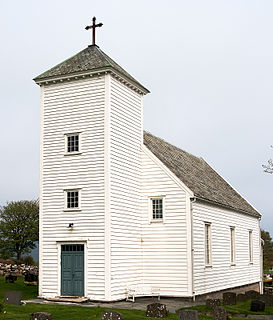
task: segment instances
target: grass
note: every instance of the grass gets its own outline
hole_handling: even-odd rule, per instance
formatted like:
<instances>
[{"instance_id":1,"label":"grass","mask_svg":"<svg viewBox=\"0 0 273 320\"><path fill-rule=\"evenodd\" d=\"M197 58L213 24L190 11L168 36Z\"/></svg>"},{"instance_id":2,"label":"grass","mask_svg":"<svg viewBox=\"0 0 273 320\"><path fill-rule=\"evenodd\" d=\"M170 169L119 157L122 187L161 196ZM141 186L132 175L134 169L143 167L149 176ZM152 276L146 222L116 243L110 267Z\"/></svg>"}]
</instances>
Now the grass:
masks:
<instances>
[{"instance_id":1,"label":"grass","mask_svg":"<svg viewBox=\"0 0 273 320\"><path fill-rule=\"evenodd\" d=\"M263 312L254 312L250 311L251 300L250 300L246 302L239 302L235 305L223 305L227 312L231 314L242 314L249 315L247 314L255 315L255 314L272 315L273 313L273 307L265 307L265 311ZM186 309L196 310L199 312L212 312L212 309L207 308L206 305L197 305Z\"/></svg>"},{"instance_id":2,"label":"grass","mask_svg":"<svg viewBox=\"0 0 273 320\"><path fill-rule=\"evenodd\" d=\"M103 313L108 308L98 308L79 306L50 305L28 303L25 305L17 306L4 304L4 309L5 313L0 314L0 319L11 320L28 320L31 313L38 312L47 312L52 314L54 320L79 320L77 319L86 320L100 320ZM0 277L0 301L4 302L4 292L7 290L17 290L22 291L22 299L25 300L35 298L37 297L37 287L33 286L24 286L24 278L20 278L13 284L4 282L4 277ZM133 310L121 310L113 309L120 312L121 312L125 320L142 320L147 319L145 311ZM166 319L171 320L177 320L179 316L170 313ZM204 318L201 320L205 320L209 318Z\"/></svg>"},{"instance_id":3,"label":"grass","mask_svg":"<svg viewBox=\"0 0 273 320\"><path fill-rule=\"evenodd\" d=\"M74 320L78 319L85 320L100 320L103 312L108 309L100 308L72 306L52 305L45 305L31 304L31 303L24 306L6 306L5 310L7 310L5 314L0 315L0 319L15 320L25 320L29 319L29 315L34 312L42 311L51 313L54 320ZM132 310L116 310L121 312L125 320L142 320L147 319L144 311ZM166 319L171 320L176 320L179 318L174 314L170 314Z\"/></svg>"},{"instance_id":4,"label":"grass","mask_svg":"<svg viewBox=\"0 0 273 320\"><path fill-rule=\"evenodd\" d=\"M32 299L37 297L37 286L28 286L24 285L24 278L22 277L18 277L18 280L13 283L5 283L4 277L0 277L0 300L2 300L3 302L4 296L4 292L8 290L15 290L22 291L22 298L23 300Z\"/></svg>"},{"instance_id":5,"label":"grass","mask_svg":"<svg viewBox=\"0 0 273 320\"><path fill-rule=\"evenodd\" d=\"M28 320L31 313L38 312L47 312L52 314L54 320L79 320L77 319L86 320L100 320L103 313L108 308L98 308L79 306L49 305L28 303L25 305L17 306L4 304L4 309L5 313L0 314L0 319L11 320ZM4 292L7 290L17 290L22 291L22 300L32 299L37 297L37 286L24 286L24 278L19 278L14 284L6 283L5 284L4 277L0 277L0 301L4 302ZM138 320L157 319L155 318L146 318L146 311L121 309L123 310L114 309L122 314L125 320ZM250 314L250 301L246 303L239 303L235 306L225 306L229 313L246 313ZM207 309L206 306L200 305L186 309L193 309L202 312L210 312L211 310ZM179 315L170 313L166 319L169 320L177 320ZM199 315L199 320L211 320L212 316ZM273 314L273 307L267 307L264 314ZM238 318L231 318L234 320L243 320Z\"/></svg>"}]
</instances>

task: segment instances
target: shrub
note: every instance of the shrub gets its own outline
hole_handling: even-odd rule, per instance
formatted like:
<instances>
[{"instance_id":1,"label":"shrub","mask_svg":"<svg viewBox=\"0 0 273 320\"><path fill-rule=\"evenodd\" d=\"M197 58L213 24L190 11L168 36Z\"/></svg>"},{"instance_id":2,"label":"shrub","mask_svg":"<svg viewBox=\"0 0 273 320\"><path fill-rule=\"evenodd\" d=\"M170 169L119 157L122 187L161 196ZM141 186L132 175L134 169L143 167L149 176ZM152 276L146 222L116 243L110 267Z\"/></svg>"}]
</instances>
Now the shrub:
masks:
<instances>
[{"instance_id":1,"label":"shrub","mask_svg":"<svg viewBox=\"0 0 273 320\"><path fill-rule=\"evenodd\" d=\"M2 304L0 301L0 313L2 313L4 308L3 302Z\"/></svg>"},{"instance_id":2,"label":"shrub","mask_svg":"<svg viewBox=\"0 0 273 320\"><path fill-rule=\"evenodd\" d=\"M24 264L31 266L36 265L36 262L34 260L32 256L27 256L22 259Z\"/></svg>"}]
</instances>

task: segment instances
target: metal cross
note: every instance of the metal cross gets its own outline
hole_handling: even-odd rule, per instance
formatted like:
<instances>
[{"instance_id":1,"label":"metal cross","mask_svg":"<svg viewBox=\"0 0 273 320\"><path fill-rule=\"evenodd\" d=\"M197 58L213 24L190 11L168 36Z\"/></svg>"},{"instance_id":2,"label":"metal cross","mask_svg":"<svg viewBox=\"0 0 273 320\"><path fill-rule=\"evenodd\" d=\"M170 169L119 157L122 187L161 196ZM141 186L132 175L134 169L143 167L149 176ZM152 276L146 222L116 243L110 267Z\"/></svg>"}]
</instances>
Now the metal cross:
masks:
<instances>
[{"instance_id":1,"label":"metal cross","mask_svg":"<svg viewBox=\"0 0 273 320\"><path fill-rule=\"evenodd\" d=\"M90 26L86 26L85 28L86 30L93 29L92 32L92 45L95 45L95 28L98 27L102 27L103 24L102 23L96 24L96 17L93 17L92 22L93 20L93 24Z\"/></svg>"}]
</instances>

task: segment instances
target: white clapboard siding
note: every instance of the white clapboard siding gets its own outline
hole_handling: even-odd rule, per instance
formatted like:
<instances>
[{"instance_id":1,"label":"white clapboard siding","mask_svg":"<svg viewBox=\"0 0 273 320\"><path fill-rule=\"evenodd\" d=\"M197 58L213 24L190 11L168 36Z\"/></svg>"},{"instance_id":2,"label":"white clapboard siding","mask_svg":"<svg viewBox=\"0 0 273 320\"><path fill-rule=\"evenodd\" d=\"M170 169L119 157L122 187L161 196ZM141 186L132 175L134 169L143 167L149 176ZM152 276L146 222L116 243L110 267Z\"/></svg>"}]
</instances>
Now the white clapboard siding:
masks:
<instances>
[{"instance_id":1,"label":"white clapboard siding","mask_svg":"<svg viewBox=\"0 0 273 320\"><path fill-rule=\"evenodd\" d=\"M110 79L110 117L109 122L110 128L109 132L110 148L110 204L111 226L110 230L111 234L111 300L124 299L127 286L138 285L141 281L141 275L142 269L140 248L141 244L140 220L141 216L140 207L140 154L142 139L142 96L112 77Z\"/></svg>"},{"instance_id":2,"label":"white clapboard siding","mask_svg":"<svg viewBox=\"0 0 273 320\"><path fill-rule=\"evenodd\" d=\"M186 192L168 175L144 152L142 152L142 198L141 202L142 220L142 241L143 267L143 284L153 286L160 288L160 294L166 296L189 296L190 280L188 276L189 264L188 253L189 245L187 238L186 197ZM150 222L149 215L149 196L164 195L164 223Z\"/></svg>"},{"instance_id":3,"label":"white clapboard siding","mask_svg":"<svg viewBox=\"0 0 273 320\"><path fill-rule=\"evenodd\" d=\"M202 203L196 202L193 205L193 235L194 257L194 290L196 295L198 295L225 289L260 282L260 240L259 223L258 219L247 215L222 208ZM211 241L212 263L212 267L205 267L205 222L211 223ZM235 265L231 265L230 236L230 227L235 227ZM249 257L249 230L253 230L253 264L250 264Z\"/></svg>"},{"instance_id":4,"label":"white clapboard siding","mask_svg":"<svg viewBox=\"0 0 273 320\"><path fill-rule=\"evenodd\" d=\"M54 297L60 295L60 260L57 243L64 241L78 241L86 244L86 263L89 267L86 271L85 290L86 295L92 299L103 300L104 296L104 196L104 116L105 94L105 79L102 77L43 86L43 109L42 166L41 192L42 210L42 232L41 236L42 266L42 282L40 295L46 297ZM64 212L64 190L68 188L81 188L81 211L69 212ZM81 132L81 155L65 156L65 133ZM68 223L74 223L74 230L70 232L67 228Z\"/></svg>"}]
</instances>

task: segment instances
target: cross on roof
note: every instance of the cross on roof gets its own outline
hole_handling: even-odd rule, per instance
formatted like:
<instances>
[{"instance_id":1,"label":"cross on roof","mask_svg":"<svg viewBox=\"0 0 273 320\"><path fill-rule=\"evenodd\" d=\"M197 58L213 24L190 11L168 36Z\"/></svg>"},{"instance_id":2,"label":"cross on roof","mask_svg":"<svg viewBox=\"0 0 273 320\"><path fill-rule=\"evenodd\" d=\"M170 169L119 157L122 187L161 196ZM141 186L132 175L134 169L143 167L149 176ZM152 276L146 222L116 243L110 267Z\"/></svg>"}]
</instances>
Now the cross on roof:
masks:
<instances>
[{"instance_id":1,"label":"cross on roof","mask_svg":"<svg viewBox=\"0 0 273 320\"><path fill-rule=\"evenodd\" d=\"M86 30L93 29L92 32L92 45L95 45L95 29L98 27L102 27L103 24L102 23L96 24L96 17L93 17L92 22L93 20L93 24L90 26L86 26L85 28Z\"/></svg>"}]
</instances>

